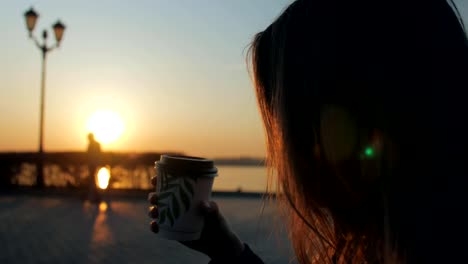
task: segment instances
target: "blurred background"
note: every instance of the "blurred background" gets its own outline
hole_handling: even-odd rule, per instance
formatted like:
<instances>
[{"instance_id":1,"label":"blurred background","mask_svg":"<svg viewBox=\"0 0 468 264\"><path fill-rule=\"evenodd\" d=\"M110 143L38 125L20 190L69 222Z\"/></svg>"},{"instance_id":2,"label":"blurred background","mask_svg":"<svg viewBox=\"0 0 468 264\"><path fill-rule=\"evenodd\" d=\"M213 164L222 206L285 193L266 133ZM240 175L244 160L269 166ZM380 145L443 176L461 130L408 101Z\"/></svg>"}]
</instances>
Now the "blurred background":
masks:
<instances>
[{"instance_id":1,"label":"blurred background","mask_svg":"<svg viewBox=\"0 0 468 264\"><path fill-rule=\"evenodd\" d=\"M261 198L266 188L265 153L263 130L246 64L247 49L255 33L266 28L290 0L256 0L216 1L212 0L70 1L47 0L37 1L14 1L0 0L0 31L3 35L0 44L0 225L0 263L208 263L208 258L173 241L165 240L150 232L147 195L153 189L149 180L155 175L154 164L162 153L191 155L213 159L220 172L214 183L214 198L231 224L234 231L268 263L287 263L290 259L291 253L287 236L274 226L272 219L278 215L274 208L265 204Z\"/></svg>"},{"instance_id":2,"label":"blurred background","mask_svg":"<svg viewBox=\"0 0 468 264\"><path fill-rule=\"evenodd\" d=\"M150 188L148 180L153 173L153 164L161 153L176 153L207 157L216 160L222 176L216 181L215 190L227 190L264 191L266 182L263 161L265 154L263 131L246 63L247 49L255 33L265 28L290 1L286 0L230 1L189 0L170 1L1 1L0 28L4 35L0 47L0 71L2 78L0 93L0 146L3 183L28 186L37 184L37 160L43 159L44 186L53 187L76 187L87 178L86 160L87 136L91 131L100 143L104 159L112 179L109 188ZM47 47L53 47L56 43L52 26L59 20L65 27L59 48L47 52L45 68L45 93L41 100L41 52L29 37L24 15L31 7L38 15L32 34L42 46L42 30L48 30ZM39 151L40 122L43 126L42 146L44 154L42 158L33 154ZM43 122L40 116L40 100L44 102Z\"/></svg>"},{"instance_id":3,"label":"blurred background","mask_svg":"<svg viewBox=\"0 0 468 264\"><path fill-rule=\"evenodd\" d=\"M214 1L210 0L104 1L1 1L0 28L4 38L0 45L0 72L1 76L0 97L0 156L2 185L43 185L53 187L77 187L88 177L86 167L87 134L92 132L101 145L103 164L109 170L111 178L109 188L150 188L149 179L153 173L153 164L161 153L176 153L216 159L221 175L216 182L215 190L242 190L260 192L265 191L266 174L263 165L265 154L263 130L246 64L247 51L254 34L267 27L291 0L258 0ZM35 47L34 38L42 45L44 28L48 31L47 45L52 48L56 43L53 27L59 19L64 28L60 47L47 53L47 62L43 68L41 50ZM38 17L30 39L24 14L32 7ZM457 7L464 18L468 18L468 2L456 0ZM35 179L38 172L44 172L40 180ZM45 93L41 94L41 85L43 78ZM44 106L41 119L41 101ZM44 79L40 69L45 69Z\"/></svg>"}]
</instances>

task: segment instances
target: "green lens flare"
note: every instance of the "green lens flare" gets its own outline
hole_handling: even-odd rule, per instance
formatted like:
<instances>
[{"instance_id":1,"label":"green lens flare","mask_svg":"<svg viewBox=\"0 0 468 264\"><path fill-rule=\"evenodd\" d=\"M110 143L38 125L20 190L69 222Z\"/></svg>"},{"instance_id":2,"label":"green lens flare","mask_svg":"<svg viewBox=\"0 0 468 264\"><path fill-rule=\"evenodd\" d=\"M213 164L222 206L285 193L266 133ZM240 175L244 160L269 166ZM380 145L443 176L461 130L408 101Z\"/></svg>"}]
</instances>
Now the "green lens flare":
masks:
<instances>
[{"instance_id":1,"label":"green lens flare","mask_svg":"<svg viewBox=\"0 0 468 264\"><path fill-rule=\"evenodd\" d=\"M365 150L365 155L368 157L372 157L374 154L374 149L371 147L367 147Z\"/></svg>"}]
</instances>

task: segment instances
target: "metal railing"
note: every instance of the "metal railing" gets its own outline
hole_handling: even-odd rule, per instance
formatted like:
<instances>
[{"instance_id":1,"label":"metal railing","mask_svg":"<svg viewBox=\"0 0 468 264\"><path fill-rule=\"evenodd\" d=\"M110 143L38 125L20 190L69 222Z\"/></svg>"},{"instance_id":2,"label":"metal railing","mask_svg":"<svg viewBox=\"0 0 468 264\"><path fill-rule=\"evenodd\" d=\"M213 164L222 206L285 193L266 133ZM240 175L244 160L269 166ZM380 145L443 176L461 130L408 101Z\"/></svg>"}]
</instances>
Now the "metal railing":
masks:
<instances>
[{"instance_id":1,"label":"metal railing","mask_svg":"<svg viewBox=\"0 0 468 264\"><path fill-rule=\"evenodd\" d=\"M105 166L110 170L111 178L109 184L109 188L120 189L151 189L150 179L154 174L154 162L160 159L160 153L121 153L103 152L100 156L100 165ZM90 180L88 166L89 158L87 152L56 152L44 154L44 179L45 187L85 188ZM0 153L0 189L10 189L19 186L35 186L37 183L37 160L41 157L36 153Z\"/></svg>"}]
</instances>

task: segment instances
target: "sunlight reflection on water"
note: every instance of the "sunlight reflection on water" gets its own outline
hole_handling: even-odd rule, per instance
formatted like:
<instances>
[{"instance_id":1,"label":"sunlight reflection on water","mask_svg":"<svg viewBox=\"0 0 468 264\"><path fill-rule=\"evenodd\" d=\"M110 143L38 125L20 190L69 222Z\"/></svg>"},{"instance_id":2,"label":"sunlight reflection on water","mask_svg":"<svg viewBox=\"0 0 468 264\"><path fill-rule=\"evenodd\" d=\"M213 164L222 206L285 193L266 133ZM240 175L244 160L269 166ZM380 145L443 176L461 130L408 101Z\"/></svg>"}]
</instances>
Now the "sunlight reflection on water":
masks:
<instances>
[{"instance_id":1,"label":"sunlight reflection on water","mask_svg":"<svg viewBox=\"0 0 468 264\"><path fill-rule=\"evenodd\" d=\"M99 211L94 223L93 228L91 243L93 244L97 244L97 246L100 244L109 244L114 242L112 233L108 224L108 213L107 215L108 204L105 202L101 202L99 205Z\"/></svg>"},{"instance_id":2,"label":"sunlight reflection on water","mask_svg":"<svg viewBox=\"0 0 468 264\"><path fill-rule=\"evenodd\" d=\"M240 190L244 192L263 192L266 190L267 178L267 172L265 167L259 166L218 166L218 170L219 176L215 179L213 189L219 191L238 191Z\"/></svg>"},{"instance_id":3,"label":"sunlight reflection on water","mask_svg":"<svg viewBox=\"0 0 468 264\"><path fill-rule=\"evenodd\" d=\"M105 202L101 202L99 205L99 211L102 212L106 212L108 208L108 204Z\"/></svg>"}]
</instances>

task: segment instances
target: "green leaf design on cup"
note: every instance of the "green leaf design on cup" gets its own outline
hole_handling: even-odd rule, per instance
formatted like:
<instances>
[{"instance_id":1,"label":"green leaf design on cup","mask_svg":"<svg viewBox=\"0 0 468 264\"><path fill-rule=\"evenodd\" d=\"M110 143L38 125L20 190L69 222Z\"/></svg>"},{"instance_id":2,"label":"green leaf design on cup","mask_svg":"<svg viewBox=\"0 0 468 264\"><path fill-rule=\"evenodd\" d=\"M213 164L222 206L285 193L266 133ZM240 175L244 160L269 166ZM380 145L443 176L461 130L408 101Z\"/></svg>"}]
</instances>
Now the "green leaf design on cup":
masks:
<instances>
[{"instance_id":1,"label":"green leaf design on cup","mask_svg":"<svg viewBox=\"0 0 468 264\"><path fill-rule=\"evenodd\" d=\"M179 203L175 195L173 195L172 198L172 211L175 219L179 218L180 214L180 208Z\"/></svg>"},{"instance_id":2,"label":"green leaf design on cup","mask_svg":"<svg viewBox=\"0 0 468 264\"><path fill-rule=\"evenodd\" d=\"M181 200L184 206L186 212L190 207L191 201L191 197L193 196L189 196L189 194L182 188L181 187L180 196ZM183 181L184 183L186 182L184 181Z\"/></svg>"},{"instance_id":3,"label":"green leaf design on cup","mask_svg":"<svg viewBox=\"0 0 468 264\"><path fill-rule=\"evenodd\" d=\"M157 204L156 203L158 209L161 208L167 207L167 204L163 203L158 201Z\"/></svg>"},{"instance_id":4,"label":"green leaf design on cup","mask_svg":"<svg viewBox=\"0 0 468 264\"><path fill-rule=\"evenodd\" d=\"M184 179L183 184L186 190L190 193L190 196L191 198L194 194L193 186L195 183L190 181L189 179Z\"/></svg>"},{"instance_id":5,"label":"green leaf design on cup","mask_svg":"<svg viewBox=\"0 0 468 264\"><path fill-rule=\"evenodd\" d=\"M174 188L178 188L179 186L179 184L177 183L169 183L167 186L166 190L169 190Z\"/></svg>"},{"instance_id":6,"label":"green leaf design on cup","mask_svg":"<svg viewBox=\"0 0 468 264\"><path fill-rule=\"evenodd\" d=\"M172 216L172 212L169 210L167 214L167 217L169 221L171 226L175 225L174 224L174 217Z\"/></svg>"},{"instance_id":7,"label":"green leaf design on cup","mask_svg":"<svg viewBox=\"0 0 468 264\"><path fill-rule=\"evenodd\" d=\"M167 198L172 196L172 192L160 192L158 195L158 201L161 201L167 199Z\"/></svg>"},{"instance_id":8,"label":"green leaf design on cup","mask_svg":"<svg viewBox=\"0 0 468 264\"><path fill-rule=\"evenodd\" d=\"M159 224L164 224L166 220L167 209L166 211L166 209L161 211L160 210L159 217Z\"/></svg>"},{"instance_id":9,"label":"green leaf design on cup","mask_svg":"<svg viewBox=\"0 0 468 264\"><path fill-rule=\"evenodd\" d=\"M167 178L168 187L170 184L171 186L171 183L177 182L179 179L179 177L175 177L171 176Z\"/></svg>"},{"instance_id":10,"label":"green leaf design on cup","mask_svg":"<svg viewBox=\"0 0 468 264\"><path fill-rule=\"evenodd\" d=\"M192 176L188 177L175 177L167 173L161 171L160 175L161 179L161 186L160 191L158 195L158 209L160 213L160 218L159 223L162 224L168 220L171 226L173 226L176 219L177 219L184 213L189 210L191 204L191 200L194 194L194 185L197 179ZM178 196L181 199L177 199ZM182 204L181 206L180 201Z\"/></svg>"}]
</instances>

